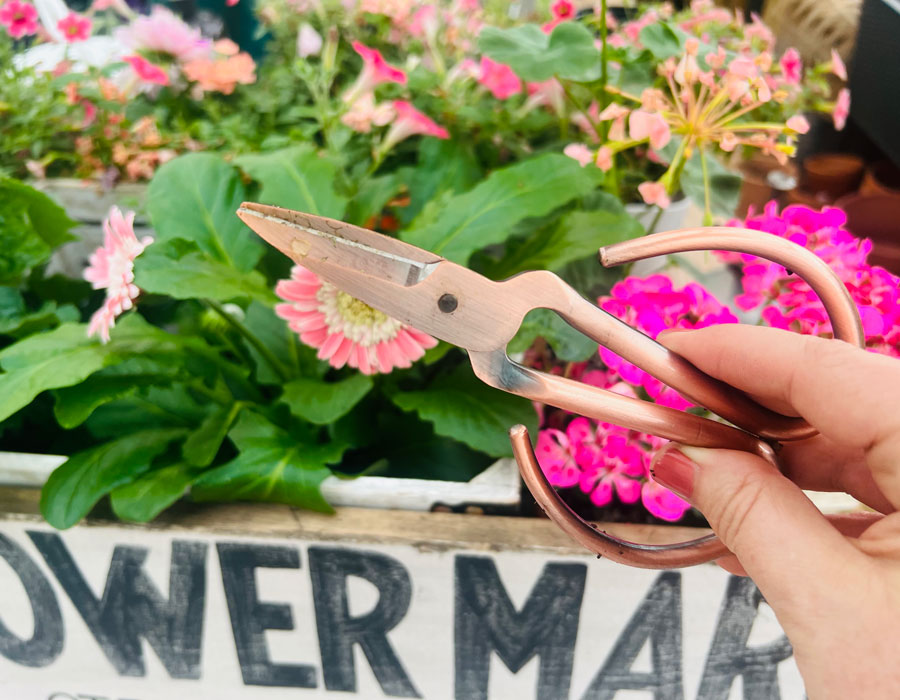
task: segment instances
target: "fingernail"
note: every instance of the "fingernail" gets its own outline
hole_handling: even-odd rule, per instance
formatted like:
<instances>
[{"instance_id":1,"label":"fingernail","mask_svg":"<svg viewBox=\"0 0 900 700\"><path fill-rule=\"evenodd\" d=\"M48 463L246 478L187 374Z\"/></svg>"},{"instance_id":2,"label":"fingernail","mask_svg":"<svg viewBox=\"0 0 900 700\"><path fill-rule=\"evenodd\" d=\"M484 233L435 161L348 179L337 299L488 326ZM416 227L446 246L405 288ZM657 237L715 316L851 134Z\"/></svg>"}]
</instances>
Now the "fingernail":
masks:
<instances>
[{"instance_id":1,"label":"fingernail","mask_svg":"<svg viewBox=\"0 0 900 700\"><path fill-rule=\"evenodd\" d=\"M657 454L651 467L651 472L655 480L686 500L690 500L693 489L695 470L697 465L682 452L679 445L673 443L667 446Z\"/></svg>"}]
</instances>

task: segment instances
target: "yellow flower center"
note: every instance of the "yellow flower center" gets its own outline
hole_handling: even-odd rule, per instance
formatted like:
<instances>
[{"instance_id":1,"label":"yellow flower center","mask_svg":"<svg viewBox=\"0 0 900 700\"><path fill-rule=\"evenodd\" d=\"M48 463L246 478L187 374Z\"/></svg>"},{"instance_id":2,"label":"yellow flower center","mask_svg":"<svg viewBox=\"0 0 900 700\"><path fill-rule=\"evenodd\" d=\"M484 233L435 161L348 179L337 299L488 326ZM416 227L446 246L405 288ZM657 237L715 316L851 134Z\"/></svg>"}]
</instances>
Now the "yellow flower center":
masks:
<instances>
[{"instance_id":1,"label":"yellow flower center","mask_svg":"<svg viewBox=\"0 0 900 700\"><path fill-rule=\"evenodd\" d=\"M342 291L338 291L336 300L338 311L346 322L356 325L376 326L390 320L387 315L373 308L361 301Z\"/></svg>"}]
</instances>

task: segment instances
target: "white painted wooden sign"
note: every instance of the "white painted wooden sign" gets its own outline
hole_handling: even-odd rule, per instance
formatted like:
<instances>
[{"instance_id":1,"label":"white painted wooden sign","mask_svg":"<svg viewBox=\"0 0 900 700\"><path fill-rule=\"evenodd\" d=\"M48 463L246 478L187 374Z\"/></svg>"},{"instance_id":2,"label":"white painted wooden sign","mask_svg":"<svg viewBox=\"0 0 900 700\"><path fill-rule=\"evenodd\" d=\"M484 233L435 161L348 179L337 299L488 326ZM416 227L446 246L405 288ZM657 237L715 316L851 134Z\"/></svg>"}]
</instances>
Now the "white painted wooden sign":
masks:
<instances>
[{"instance_id":1,"label":"white painted wooden sign","mask_svg":"<svg viewBox=\"0 0 900 700\"><path fill-rule=\"evenodd\" d=\"M277 507L223 506L185 512L151 528L95 522L60 533L39 521L32 492L19 491L0 502L0 614L0 697L4 700L262 700L359 697L669 700L701 700L800 698L804 692L785 636L753 584L708 565L680 571L657 572L632 569L577 552L549 522L503 517L345 509L336 516L320 516ZM645 528L625 535L681 538L686 533Z\"/></svg>"}]
</instances>

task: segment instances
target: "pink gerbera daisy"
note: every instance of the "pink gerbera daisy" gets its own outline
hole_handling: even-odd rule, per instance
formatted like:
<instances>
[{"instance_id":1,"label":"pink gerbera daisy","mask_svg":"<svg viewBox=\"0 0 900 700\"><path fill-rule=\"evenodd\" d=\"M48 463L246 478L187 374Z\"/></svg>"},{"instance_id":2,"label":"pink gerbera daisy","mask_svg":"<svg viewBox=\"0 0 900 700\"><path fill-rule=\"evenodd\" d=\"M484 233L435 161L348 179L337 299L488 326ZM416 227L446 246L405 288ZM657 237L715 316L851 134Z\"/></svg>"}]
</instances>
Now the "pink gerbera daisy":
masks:
<instances>
[{"instance_id":1,"label":"pink gerbera daisy","mask_svg":"<svg viewBox=\"0 0 900 700\"><path fill-rule=\"evenodd\" d=\"M300 338L303 343L318 349L318 357L337 369L346 365L359 369L363 374L388 373L395 368L409 368L412 362L421 358L426 350L437 345L435 339L390 317L320 279L313 273L300 266L294 266L290 280L280 280L276 287L276 294L287 302L276 306L275 311Z\"/></svg>"},{"instance_id":2,"label":"pink gerbera daisy","mask_svg":"<svg viewBox=\"0 0 900 700\"><path fill-rule=\"evenodd\" d=\"M0 7L0 25L5 26L8 33L14 40L27 35L35 34L38 29L38 13L33 5L19 0L9 0Z\"/></svg>"},{"instance_id":3,"label":"pink gerbera daisy","mask_svg":"<svg viewBox=\"0 0 900 700\"><path fill-rule=\"evenodd\" d=\"M88 330L88 336L99 334L102 342L109 342L110 330L114 325L116 317L126 310L131 308L140 291L134 283L134 260L153 240L150 235L138 240L134 232L134 212L130 212L125 217L117 207L113 206L103 224L104 232L104 243L90 257L88 266L83 273L83 278L92 283L93 289L106 289L106 298L100 309L92 316Z\"/></svg>"},{"instance_id":4,"label":"pink gerbera daisy","mask_svg":"<svg viewBox=\"0 0 900 700\"><path fill-rule=\"evenodd\" d=\"M57 27L62 34L66 42L71 43L85 41L91 36L92 23L91 19L74 12L69 12L66 16L57 23Z\"/></svg>"}]
</instances>

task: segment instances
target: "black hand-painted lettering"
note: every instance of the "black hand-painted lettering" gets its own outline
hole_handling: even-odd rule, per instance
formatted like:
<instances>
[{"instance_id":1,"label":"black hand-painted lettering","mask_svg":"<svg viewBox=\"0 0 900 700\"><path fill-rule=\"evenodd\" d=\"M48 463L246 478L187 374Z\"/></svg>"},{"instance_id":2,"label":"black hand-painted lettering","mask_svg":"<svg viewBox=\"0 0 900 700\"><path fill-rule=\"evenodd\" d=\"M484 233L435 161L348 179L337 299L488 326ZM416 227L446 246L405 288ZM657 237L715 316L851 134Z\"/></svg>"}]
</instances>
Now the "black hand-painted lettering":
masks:
<instances>
[{"instance_id":1,"label":"black hand-painted lettering","mask_svg":"<svg viewBox=\"0 0 900 700\"><path fill-rule=\"evenodd\" d=\"M218 543L217 547L222 573L222 578L231 621L234 639L243 680L246 685L309 688L317 688L316 667L304 664L275 664L270 661L265 635L266 629L283 630L295 629L290 605L282 603L263 603L259 601L254 571L259 568L300 569L300 560L297 548L239 543Z\"/></svg>"},{"instance_id":2,"label":"black hand-painted lettering","mask_svg":"<svg viewBox=\"0 0 900 700\"><path fill-rule=\"evenodd\" d=\"M206 562L207 547L204 543L177 540L172 543L168 599L164 598L143 569L148 552L146 548L120 545L114 549L102 598L98 598L90 588L74 559L58 534L30 530L29 535L80 614L103 651L118 673L124 676L144 676L145 668L140 639L147 639L172 678L200 679L202 632L205 600Z\"/></svg>"},{"instance_id":3,"label":"black hand-painted lettering","mask_svg":"<svg viewBox=\"0 0 900 700\"><path fill-rule=\"evenodd\" d=\"M654 700L679 700L683 699L682 674L682 635L681 574L671 571L660 574L620 635L601 669L592 681L582 700L611 700L621 690L651 690L654 694ZM633 671L632 667L636 658L649 638L652 670L648 672Z\"/></svg>"},{"instance_id":4,"label":"black hand-painted lettering","mask_svg":"<svg viewBox=\"0 0 900 700\"><path fill-rule=\"evenodd\" d=\"M563 700L568 697L577 631L586 575L586 566L582 564L546 564L521 610L517 612L509 598L492 558L458 555L455 562L455 697L459 700L475 700L487 698L491 651L495 651L511 672L516 673L536 654L540 659L536 697L549 700Z\"/></svg>"},{"instance_id":5,"label":"black hand-painted lettering","mask_svg":"<svg viewBox=\"0 0 900 700\"><path fill-rule=\"evenodd\" d=\"M787 638L783 636L765 645L748 648L747 643L762 597L756 585L748 578L732 576L729 582L706 663L697 700L724 700L728 698L733 681L740 675L743 679L743 697L747 700L779 700L780 694L777 672L778 664L792 656L792 648Z\"/></svg>"},{"instance_id":6,"label":"black hand-painted lettering","mask_svg":"<svg viewBox=\"0 0 900 700\"><path fill-rule=\"evenodd\" d=\"M387 638L387 633L403 619L409 607L412 589L409 574L400 562L382 554L348 549L310 546L308 553L325 686L330 690L355 692L357 688L353 651L353 644L360 645L384 693L390 696L421 698ZM375 607L366 615L351 617L349 610L347 580L348 576L357 576L370 582L378 589L379 597Z\"/></svg>"}]
</instances>

